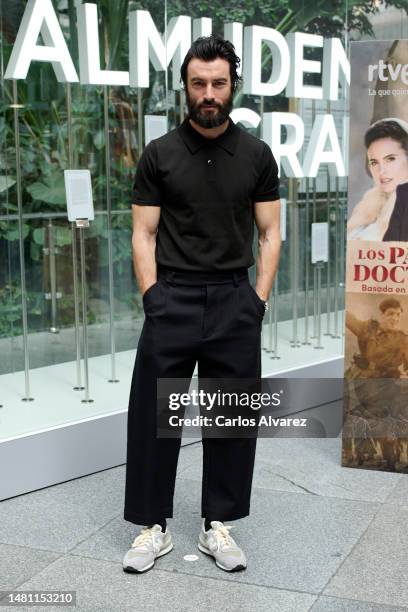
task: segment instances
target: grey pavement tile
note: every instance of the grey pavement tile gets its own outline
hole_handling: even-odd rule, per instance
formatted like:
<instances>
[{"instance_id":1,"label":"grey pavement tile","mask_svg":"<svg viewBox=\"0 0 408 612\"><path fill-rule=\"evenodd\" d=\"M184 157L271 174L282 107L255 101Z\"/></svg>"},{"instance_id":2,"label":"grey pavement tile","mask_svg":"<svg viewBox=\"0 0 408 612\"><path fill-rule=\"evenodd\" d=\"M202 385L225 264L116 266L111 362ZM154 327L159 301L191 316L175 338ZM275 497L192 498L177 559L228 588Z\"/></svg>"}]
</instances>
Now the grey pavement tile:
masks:
<instances>
[{"instance_id":1,"label":"grey pavement tile","mask_svg":"<svg viewBox=\"0 0 408 612\"><path fill-rule=\"evenodd\" d=\"M394 487L387 498L386 503L402 505L403 506L408 506L408 474L403 474Z\"/></svg>"},{"instance_id":2,"label":"grey pavement tile","mask_svg":"<svg viewBox=\"0 0 408 612\"><path fill-rule=\"evenodd\" d=\"M13 589L22 582L27 580L57 558L60 554L52 552L37 550L21 546L16 546L5 544L0 544L0 589L3 590Z\"/></svg>"},{"instance_id":3,"label":"grey pavement tile","mask_svg":"<svg viewBox=\"0 0 408 612\"><path fill-rule=\"evenodd\" d=\"M294 482L279 473L275 474L270 462L260 460L257 454L254 475L253 486L283 491L294 492L307 492ZM195 461L191 461L188 465L184 465L183 469L178 469L178 477L194 480L201 481L202 475L202 450L201 448L196 451Z\"/></svg>"},{"instance_id":4,"label":"grey pavement tile","mask_svg":"<svg viewBox=\"0 0 408 612\"><path fill-rule=\"evenodd\" d=\"M378 508L378 504L258 489L253 490L250 516L232 523L235 527L231 533L243 547L248 557L248 567L245 571L232 575L217 568L213 560L198 551L197 543L201 522L200 501L202 484L194 480L177 479L173 519L168 521L174 540L174 550L160 560L160 567L172 571L182 566L183 572L203 576L219 578L222 571L223 579L319 594L366 528ZM71 553L120 562L140 528L117 517L104 528L78 545ZM192 564L183 560L185 554L197 554L200 558Z\"/></svg>"},{"instance_id":5,"label":"grey pavement tile","mask_svg":"<svg viewBox=\"0 0 408 612\"><path fill-rule=\"evenodd\" d=\"M406 612L408 608L402 607L388 606L365 602L347 599L341 599L323 596L315 602L310 611L311 612Z\"/></svg>"},{"instance_id":6,"label":"grey pavement tile","mask_svg":"<svg viewBox=\"0 0 408 612\"><path fill-rule=\"evenodd\" d=\"M279 490L288 490L330 497L371 502L383 502L404 475L368 470L342 467L340 463L341 451L341 440L336 438L320 439L281 439L277 438L267 439L258 439L254 480L254 486ZM183 477L188 477L188 470L183 473Z\"/></svg>"},{"instance_id":7,"label":"grey pavement tile","mask_svg":"<svg viewBox=\"0 0 408 612\"><path fill-rule=\"evenodd\" d=\"M177 477L179 477L185 470L199 462L200 466L202 463L202 447L201 440L192 444L190 439L181 447L180 451L177 469Z\"/></svg>"},{"instance_id":8,"label":"grey pavement tile","mask_svg":"<svg viewBox=\"0 0 408 612\"><path fill-rule=\"evenodd\" d=\"M408 606L408 532L407 528L408 514L408 508L391 504L384 504L360 540L326 588L323 594L341 597L351 597L358 600L374 602L385 605Z\"/></svg>"},{"instance_id":9,"label":"grey pavement tile","mask_svg":"<svg viewBox=\"0 0 408 612\"><path fill-rule=\"evenodd\" d=\"M333 438L325 439L298 439L260 438L257 443L257 447L253 486L278 491L284 491L374 502L384 502L399 482L406 475L376 471L341 467L340 462L341 440ZM180 477L201 481L202 461L201 457L197 461L182 471Z\"/></svg>"},{"instance_id":10,"label":"grey pavement tile","mask_svg":"<svg viewBox=\"0 0 408 612\"><path fill-rule=\"evenodd\" d=\"M194 442L190 439L183 442L180 450L177 468L177 476L181 475L182 472L192 465L198 461L201 461L202 453L202 447L201 440ZM126 467L124 463L123 465L111 469L117 470L117 473L122 475L123 479L123 488L125 484L125 473ZM121 508L118 510L121 511Z\"/></svg>"},{"instance_id":11,"label":"grey pavement tile","mask_svg":"<svg viewBox=\"0 0 408 612\"><path fill-rule=\"evenodd\" d=\"M123 514L125 482L125 466L122 465L46 488L2 501L0 505L0 542L5 543L63 552L67 551L114 517ZM181 447L177 474L196 462L202 453L201 442Z\"/></svg>"},{"instance_id":12,"label":"grey pavement tile","mask_svg":"<svg viewBox=\"0 0 408 612\"><path fill-rule=\"evenodd\" d=\"M142 610L145 612L163 610L167 612L206 612L213 610L227 612L246 612L250 609L262 612L307 612L315 599L315 595L273 589L245 584L186 575L176 571L163 571L159 569L162 558L158 560L154 569L142 575L128 574L122 571L122 564L65 555L23 585L19 589L55 589L76 591L77 605L75 609L84 612L98 611L121 612ZM36 606L35 610L47 612L62 609L55 607ZM18 606L18 610L33 610L25 606ZM17 609L10 606L0 609L11 611Z\"/></svg>"},{"instance_id":13,"label":"grey pavement tile","mask_svg":"<svg viewBox=\"0 0 408 612\"><path fill-rule=\"evenodd\" d=\"M0 542L11 544L25 545L36 548L65 552L84 538L88 536L122 511L124 494L124 474L117 467L74 480L2 501L0 505Z\"/></svg>"}]
</instances>

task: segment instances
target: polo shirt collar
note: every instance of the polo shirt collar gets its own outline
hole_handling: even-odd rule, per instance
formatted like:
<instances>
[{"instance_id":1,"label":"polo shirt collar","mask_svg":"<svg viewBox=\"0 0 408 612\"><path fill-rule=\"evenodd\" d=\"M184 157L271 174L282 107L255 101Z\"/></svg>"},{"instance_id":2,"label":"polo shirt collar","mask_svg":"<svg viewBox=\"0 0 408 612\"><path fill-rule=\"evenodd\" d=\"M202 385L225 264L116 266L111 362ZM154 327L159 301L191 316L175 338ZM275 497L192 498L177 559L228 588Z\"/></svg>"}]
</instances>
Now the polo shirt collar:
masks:
<instances>
[{"instance_id":1,"label":"polo shirt collar","mask_svg":"<svg viewBox=\"0 0 408 612\"><path fill-rule=\"evenodd\" d=\"M240 128L229 117L229 124L226 130L221 135L214 139L207 138L203 136L191 126L191 125L187 116L178 128L180 135L190 152L194 154L206 144L214 144L222 148L231 155L234 154L238 141L240 132Z\"/></svg>"}]
</instances>

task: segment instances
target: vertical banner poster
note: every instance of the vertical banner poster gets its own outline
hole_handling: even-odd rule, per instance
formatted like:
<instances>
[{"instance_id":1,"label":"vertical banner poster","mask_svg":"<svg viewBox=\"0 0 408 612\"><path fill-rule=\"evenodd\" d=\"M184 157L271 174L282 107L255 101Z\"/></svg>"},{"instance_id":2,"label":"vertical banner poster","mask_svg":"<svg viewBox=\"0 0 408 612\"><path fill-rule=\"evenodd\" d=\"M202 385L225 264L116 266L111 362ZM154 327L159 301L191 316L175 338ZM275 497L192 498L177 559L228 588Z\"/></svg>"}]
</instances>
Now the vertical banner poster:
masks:
<instances>
[{"instance_id":1,"label":"vertical banner poster","mask_svg":"<svg viewBox=\"0 0 408 612\"><path fill-rule=\"evenodd\" d=\"M408 473L408 40L351 42L350 135L350 149L347 236L345 367L344 380L344 420L342 438L342 466Z\"/></svg>"}]
</instances>

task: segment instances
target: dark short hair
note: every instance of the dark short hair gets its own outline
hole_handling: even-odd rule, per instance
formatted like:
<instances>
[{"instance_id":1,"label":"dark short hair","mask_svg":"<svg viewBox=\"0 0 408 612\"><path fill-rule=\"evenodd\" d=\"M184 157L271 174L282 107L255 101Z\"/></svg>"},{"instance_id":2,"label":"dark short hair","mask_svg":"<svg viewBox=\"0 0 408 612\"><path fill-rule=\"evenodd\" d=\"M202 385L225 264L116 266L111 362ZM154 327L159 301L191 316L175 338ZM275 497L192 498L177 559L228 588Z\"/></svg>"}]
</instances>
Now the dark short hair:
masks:
<instances>
[{"instance_id":1,"label":"dark short hair","mask_svg":"<svg viewBox=\"0 0 408 612\"><path fill-rule=\"evenodd\" d=\"M364 141L366 149L374 142L383 138L390 138L399 143L408 159L408 133L395 121L385 120L387 121L380 121L369 127L365 134ZM371 176L370 170L367 157L366 156L365 165L366 171L369 176Z\"/></svg>"},{"instance_id":2,"label":"dark short hair","mask_svg":"<svg viewBox=\"0 0 408 612\"><path fill-rule=\"evenodd\" d=\"M242 77L238 75L237 70L239 67L241 60L236 54L234 45L229 41L217 35L206 36L201 37L194 41L186 55L180 70L181 74L181 80L187 88L187 67L192 58L197 58L206 61L212 61L218 58L224 59L228 61L230 66L230 75L232 86L232 92L234 93L238 85L242 80Z\"/></svg>"},{"instance_id":3,"label":"dark short hair","mask_svg":"<svg viewBox=\"0 0 408 612\"><path fill-rule=\"evenodd\" d=\"M404 150L408 157L408 133L395 121L390 121L380 121L369 127L365 134L364 140L366 149L375 141L384 138L390 138L398 142Z\"/></svg>"},{"instance_id":4,"label":"dark short hair","mask_svg":"<svg viewBox=\"0 0 408 612\"><path fill-rule=\"evenodd\" d=\"M402 311L403 309L400 303L397 299L393 298L388 298L384 300L379 304L379 308L382 313L384 313L387 309L392 308L397 308L401 310Z\"/></svg>"}]
</instances>

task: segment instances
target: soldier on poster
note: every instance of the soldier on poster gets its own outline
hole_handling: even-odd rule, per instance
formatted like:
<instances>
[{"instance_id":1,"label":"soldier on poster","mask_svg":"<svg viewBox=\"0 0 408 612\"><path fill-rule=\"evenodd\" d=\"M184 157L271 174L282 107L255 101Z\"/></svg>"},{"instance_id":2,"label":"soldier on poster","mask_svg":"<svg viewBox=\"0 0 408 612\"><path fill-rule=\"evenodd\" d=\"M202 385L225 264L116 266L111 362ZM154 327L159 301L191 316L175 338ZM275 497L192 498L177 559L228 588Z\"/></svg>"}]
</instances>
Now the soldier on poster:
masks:
<instances>
[{"instance_id":1,"label":"soldier on poster","mask_svg":"<svg viewBox=\"0 0 408 612\"><path fill-rule=\"evenodd\" d=\"M408 334L399 328L401 316L403 309L400 301L390 296L379 303L379 315L362 321L349 311L346 315L346 328L357 337L359 352L354 354L345 374L346 384L343 437L349 441L344 448L345 453L344 464L349 465L355 463L378 469L394 469L402 450L399 438L408 435L408 362Z\"/></svg>"}]
</instances>

